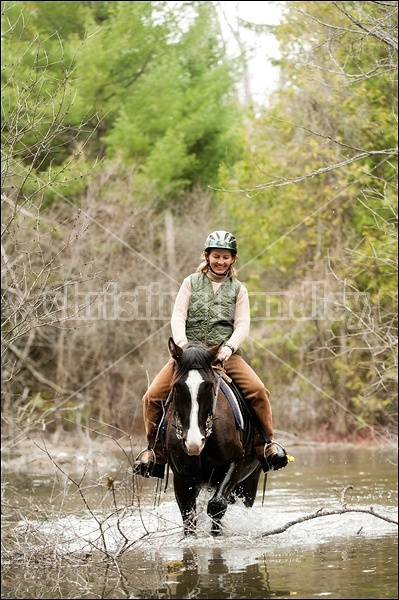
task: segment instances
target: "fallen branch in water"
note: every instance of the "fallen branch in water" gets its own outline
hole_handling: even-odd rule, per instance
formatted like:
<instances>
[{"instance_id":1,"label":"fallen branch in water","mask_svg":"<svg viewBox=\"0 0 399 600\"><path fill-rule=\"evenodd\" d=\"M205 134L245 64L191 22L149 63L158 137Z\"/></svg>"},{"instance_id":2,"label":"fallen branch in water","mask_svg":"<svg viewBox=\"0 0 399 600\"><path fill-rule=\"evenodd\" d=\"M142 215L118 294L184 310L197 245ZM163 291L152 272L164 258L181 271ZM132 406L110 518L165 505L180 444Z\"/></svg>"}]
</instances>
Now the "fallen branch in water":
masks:
<instances>
[{"instance_id":1,"label":"fallen branch in water","mask_svg":"<svg viewBox=\"0 0 399 600\"><path fill-rule=\"evenodd\" d=\"M289 522L282 526L270 531L260 534L260 537L266 537L285 532L291 527L298 524L318 518L334 515L339 515L347 513L363 513L371 515L393 524L398 525L398 521L395 520L380 514L374 511L373 506L369 509L355 508L347 508L346 498L346 494L350 489L354 489L352 485L348 485L343 490L341 496L341 502L342 508L338 509L333 509L327 510L322 508L311 514L299 518Z\"/></svg>"}]
</instances>

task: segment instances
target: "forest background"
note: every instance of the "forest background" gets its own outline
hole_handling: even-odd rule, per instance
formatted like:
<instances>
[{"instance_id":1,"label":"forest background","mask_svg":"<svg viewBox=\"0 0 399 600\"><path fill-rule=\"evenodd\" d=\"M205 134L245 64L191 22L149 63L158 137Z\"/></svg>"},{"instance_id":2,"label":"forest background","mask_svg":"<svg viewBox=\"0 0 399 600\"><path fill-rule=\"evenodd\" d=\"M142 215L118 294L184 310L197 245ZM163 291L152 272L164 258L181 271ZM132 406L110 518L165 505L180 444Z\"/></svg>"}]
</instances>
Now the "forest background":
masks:
<instances>
[{"instance_id":1,"label":"forest background","mask_svg":"<svg viewBox=\"0 0 399 600\"><path fill-rule=\"evenodd\" d=\"M229 26L240 52L232 58L220 25L224 2L6 2L2 4L2 434L7 441L32 433L126 436L143 432L141 397L167 359L172 303L182 279L197 268L207 233L216 229L232 230L239 243L239 278L249 289L252 314L251 334L244 346L245 357L270 389L275 428L301 440L333 441L396 437L397 428L397 2L283 2L281 23L273 27L238 20ZM279 82L263 105L254 105L248 83L248 48L241 40L243 30L274 33L280 45Z\"/></svg>"}]
</instances>

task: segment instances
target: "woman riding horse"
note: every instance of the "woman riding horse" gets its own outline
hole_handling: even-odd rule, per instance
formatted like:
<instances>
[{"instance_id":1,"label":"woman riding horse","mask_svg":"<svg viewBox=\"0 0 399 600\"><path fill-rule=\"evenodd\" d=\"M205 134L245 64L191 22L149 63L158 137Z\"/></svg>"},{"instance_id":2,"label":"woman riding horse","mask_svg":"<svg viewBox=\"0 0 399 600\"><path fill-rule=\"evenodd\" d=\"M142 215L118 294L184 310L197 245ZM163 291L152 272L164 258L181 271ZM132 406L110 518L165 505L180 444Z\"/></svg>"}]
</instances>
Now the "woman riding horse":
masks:
<instances>
[{"instance_id":1,"label":"woman riding horse","mask_svg":"<svg viewBox=\"0 0 399 600\"><path fill-rule=\"evenodd\" d=\"M218 355L218 360L222 363L227 374L241 390L256 417L258 428L266 434L264 438L258 433L254 439L255 452L264 472L279 469L286 466L288 461L286 452L273 438L272 412L269 400L269 392L254 371L244 359L240 347L249 334L250 322L250 308L247 288L237 279L237 272L234 266L237 256L237 243L235 238L230 232L218 230L211 233L206 239L202 260L195 273L185 278L177 295L171 319L172 336L176 344L182 348L190 341L199 341L210 347L224 341ZM145 450L141 451L134 463L134 472L141 475L163 478L166 461L158 432L164 411L164 406L170 391L174 370L174 361L172 356L153 381L143 398L143 410L148 446Z\"/></svg>"}]
</instances>

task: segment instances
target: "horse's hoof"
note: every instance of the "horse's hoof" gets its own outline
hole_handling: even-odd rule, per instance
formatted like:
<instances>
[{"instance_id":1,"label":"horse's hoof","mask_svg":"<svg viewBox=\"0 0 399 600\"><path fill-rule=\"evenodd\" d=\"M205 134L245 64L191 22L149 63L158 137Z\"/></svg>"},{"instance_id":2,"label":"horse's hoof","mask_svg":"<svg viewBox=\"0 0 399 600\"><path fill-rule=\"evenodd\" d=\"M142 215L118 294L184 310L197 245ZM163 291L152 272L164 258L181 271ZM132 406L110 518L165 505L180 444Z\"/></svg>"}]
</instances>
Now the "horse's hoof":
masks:
<instances>
[{"instance_id":1,"label":"horse's hoof","mask_svg":"<svg viewBox=\"0 0 399 600\"><path fill-rule=\"evenodd\" d=\"M219 523L215 522L213 522L211 530L211 535L215 537L222 535L223 529Z\"/></svg>"},{"instance_id":2,"label":"horse's hoof","mask_svg":"<svg viewBox=\"0 0 399 600\"><path fill-rule=\"evenodd\" d=\"M192 536L196 534L196 525L192 523L187 523L189 524L184 524L184 535L185 537Z\"/></svg>"},{"instance_id":3,"label":"horse's hoof","mask_svg":"<svg viewBox=\"0 0 399 600\"><path fill-rule=\"evenodd\" d=\"M218 497L214 497L209 500L207 508L207 513L211 518L220 520L224 515L226 511L228 503L225 497L220 496Z\"/></svg>"}]
</instances>

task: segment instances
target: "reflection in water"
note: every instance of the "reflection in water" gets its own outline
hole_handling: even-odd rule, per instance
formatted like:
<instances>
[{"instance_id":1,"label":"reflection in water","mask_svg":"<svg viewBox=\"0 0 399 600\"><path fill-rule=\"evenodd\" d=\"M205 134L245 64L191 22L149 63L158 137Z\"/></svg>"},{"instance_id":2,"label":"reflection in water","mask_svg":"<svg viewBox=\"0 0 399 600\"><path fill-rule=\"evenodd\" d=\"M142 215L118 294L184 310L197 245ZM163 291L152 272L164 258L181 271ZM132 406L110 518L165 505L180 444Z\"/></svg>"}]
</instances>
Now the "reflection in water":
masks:
<instances>
[{"instance_id":1,"label":"reflection in water","mask_svg":"<svg viewBox=\"0 0 399 600\"><path fill-rule=\"evenodd\" d=\"M152 554L141 554L133 553L116 564L96 562L92 556L89 562L51 568L35 567L32 563L27 570L21 566L4 565L2 569L2 598L152 599L222 599L227 598L256 600L276 597L290 599L293 595L298 600L317 598L324 596L336 599L360 598L377 599L393 599L398 597L397 580L397 540L391 537L382 539L349 541L336 544L324 544L313 550L293 548L289 551L255 553L244 555L239 551L218 547L209 550L186 548L181 552L181 560L166 560L163 551ZM230 561L235 555L235 562Z\"/></svg>"},{"instance_id":2,"label":"reflection in water","mask_svg":"<svg viewBox=\"0 0 399 600\"><path fill-rule=\"evenodd\" d=\"M266 564L258 562L247 566L241 571L230 571L224 559L222 550L218 548L212 550L211 556L208 561L207 568L203 570L199 569L197 552L190 550L184 550L181 570L176 573L175 582L167 581L162 589L158 590L159 598L246 598L252 597L265 598L272 597L268 579L269 579ZM172 592L172 595L168 595L168 591Z\"/></svg>"}]
</instances>

